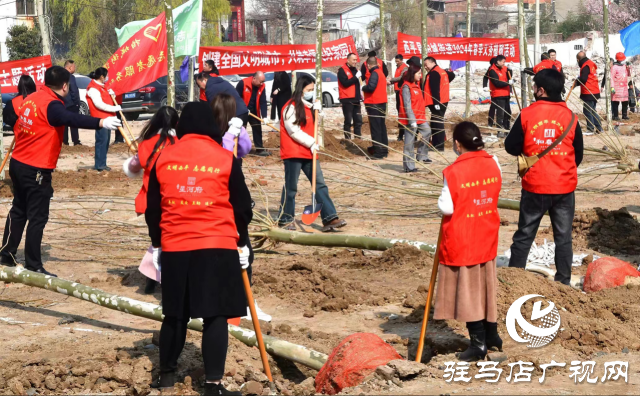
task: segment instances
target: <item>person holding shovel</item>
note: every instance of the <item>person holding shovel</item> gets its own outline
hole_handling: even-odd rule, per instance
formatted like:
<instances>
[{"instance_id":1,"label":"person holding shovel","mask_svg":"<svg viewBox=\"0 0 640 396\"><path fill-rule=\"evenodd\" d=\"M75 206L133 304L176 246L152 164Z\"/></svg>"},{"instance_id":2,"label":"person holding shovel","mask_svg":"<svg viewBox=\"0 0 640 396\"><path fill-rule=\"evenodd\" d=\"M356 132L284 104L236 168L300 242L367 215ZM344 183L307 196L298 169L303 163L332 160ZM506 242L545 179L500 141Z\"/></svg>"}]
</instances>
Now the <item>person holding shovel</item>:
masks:
<instances>
[{"instance_id":1,"label":"person holding shovel","mask_svg":"<svg viewBox=\"0 0 640 396\"><path fill-rule=\"evenodd\" d=\"M303 75L298 78L292 99L285 105L281 115L281 124L280 137L281 141L280 156L284 163L285 173L285 184L281 197L281 206L282 216L279 221L280 226L290 230L296 230L293 223L295 216L295 201L300 171L304 172L309 181L312 181L313 155L319 148L314 137L315 111L322 109L319 101L313 102L315 82L313 78L307 75ZM322 205L321 214L323 225L322 232L328 232L346 226L347 222L339 218L334 205L329 195L328 187L325 183L319 163L317 163L316 176L317 189L316 196L318 203Z\"/></svg>"},{"instance_id":2,"label":"person holding shovel","mask_svg":"<svg viewBox=\"0 0 640 396\"><path fill-rule=\"evenodd\" d=\"M159 388L171 388L175 385L178 360L186 341L187 327L190 318L203 318L202 351L206 379L204 395L242 394L226 390L222 384L228 345L227 319L244 316L247 305L242 270L248 268L250 255L248 226L252 218L251 198L240 163L231 152L222 147L222 134L208 105L200 102L190 102L185 105L177 126L178 143L164 148L150 174L145 217L153 247L161 249L155 260L162 273L162 297L164 318L160 333L160 374L153 386Z\"/></svg>"},{"instance_id":3,"label":"person holding shovel","mask_svg":"<svg viewBox=\"0 0 640 396\"><path fill-rule=\"evenodd\" d=\"M497 206L502 184L501 168L496 157L483 150L484 145L479 128L474 123L465 121L455 126L453 134L453 147L458 156L455 162L443 170L444 186L437 205L443 214L439 255L440 264L435 304L434 319L453 319L466 323L470 337L470 347L457 356L459 360L468 362L485 359L488 349L495 348L502 349L502 342L497 331L496 262L500 221Z\"/></svg>"}]
</instances>

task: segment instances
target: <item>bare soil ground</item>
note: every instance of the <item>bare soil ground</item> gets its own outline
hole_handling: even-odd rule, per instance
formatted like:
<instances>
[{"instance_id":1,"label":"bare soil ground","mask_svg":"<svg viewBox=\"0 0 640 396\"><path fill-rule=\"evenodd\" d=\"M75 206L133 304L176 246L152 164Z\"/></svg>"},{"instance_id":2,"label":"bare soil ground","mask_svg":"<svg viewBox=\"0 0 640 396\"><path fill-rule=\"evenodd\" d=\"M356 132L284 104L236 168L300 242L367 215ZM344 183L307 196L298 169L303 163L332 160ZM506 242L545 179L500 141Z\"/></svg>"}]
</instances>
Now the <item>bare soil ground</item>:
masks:
<instances>
[{"instance_id":1,"label":"bare soil ground","mask_svg":"<svg viewBox=\"0 0 640 396\"><path fill-rule=\"evenodd\" d=\"M539 384L540 370L534 370L532 383L489 383L476 379L468 383L448 383L443 379L445 362L455 360L455 352L466 349L468 335L464 323L453 321L432 321L429 326L426 344L431 356L425 373L396 385L374 378L356 388L344 390L349 394L636 394L640 388L640 287L631 285L587 295L523 270L499 268L498 273L499 330L508 359L500 365L508 376L509 364L521 361L536 363L566 362L568 367L547 372L545 383ZM273 323L264 329L269 334L328 354L345 336L358 332L377 333L405 357L415 353L433 261L429 254L402 244L384 252L342 248L328 248L266 243L254 261L254 292L262 310L273 315ZM161 323L113 311L67 296L22 285L0 282L0 394L157 394L148 387L158 368L157 332ZM149 243L144 218L135 215L132 204L141 181L127 179L120 169L128 151L122 144L110 150L108 162L114 171L102 174L87 168L93 164L93 146L64 147L53 181L55 192L42 250L46 268L60 276L123 296L159 304L162 290L152 295L143 294L144 278L136 269ZM439 222L435 212L442 168L456 158L449 148L443 155L432 153L433 165L407 177L402 171L401 155L392 149L386 161L367 161L368 123L363 130L363 140L344 141L340 109L331 109L325 120L325 155L321 156L323 171L340 216L350 223L340 233L436 242ZM640 259L638 172L629 175L581 176L576 198L577 211L574 223L574 252L615 256L636 264ZM558 304L563 330L550 345L532 350L511 340L505 329L505 313L516 298L535 292ZM278 134L265 134L266 144L275 154L268 158L248 156L243 165L259 212L276 218L283 181L283 168L278 156ZM248 381L264 381L258 352L231 338L225 380L229 388L237 389ZM178 394L201 393L203 373L199 333L189 332L185 350L180 359ZM315 371L284 360L270 358L279 394L312 394ZM594 384L574 384L568 366L576 360L597 362L595 375L602 376L604 361L629 361L629 380ZM497 142L487 147L503 163L503 198L519 199L520 191L513 160ZM499 255L509 248L518 220L518 212L501 210ZM0 215L6 219L12 197L10 180L0 183ZM589 154L581 168L585 172L611 163L606 157ZM621 143L637 161L640 137L620 136ZM310 198L309 182L301 176L298 197L298 213ZM544 218L536 241L552 240L549 219ZM388 122L391 148L401 151L394 121ZM587 146L601 148L605 143L597 136L586 137ZM300 231L319 233L319 225L307 226L296 224ZM81 131L82 142L91 144L92 131ZM484 124L487 114L479 112L473 119ZM17 261L24 261L21 246ZM573 270L583 275L585 266ZM139 130L143 123L135 122L134 129Z\"/></svg>"}]
</instances>

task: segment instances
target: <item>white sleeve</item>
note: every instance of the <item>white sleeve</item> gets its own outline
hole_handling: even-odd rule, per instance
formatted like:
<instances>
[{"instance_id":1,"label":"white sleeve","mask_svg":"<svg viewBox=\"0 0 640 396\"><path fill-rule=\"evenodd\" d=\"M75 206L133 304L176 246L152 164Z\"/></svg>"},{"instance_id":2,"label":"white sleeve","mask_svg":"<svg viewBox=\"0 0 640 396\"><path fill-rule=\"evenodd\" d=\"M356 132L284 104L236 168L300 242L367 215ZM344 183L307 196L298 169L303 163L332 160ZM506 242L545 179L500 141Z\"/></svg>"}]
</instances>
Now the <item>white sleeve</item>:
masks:
<instances>
[{"instance_id":1,"label":"white sleeve","mask_svg":"<svg viewBox=\"0 0 640 396\"><path fill-rule=\"evenodd\" d=\"M309 148L315 143L315 139L311 136L304 132L299 126L294 124L296 120L295 109L293 105L289 105L284 112L284 124L287 131L289 135L293 140L302 145ZM312 120L308 120L307 122L312 122Z\"/></svg>"},{"instance_id":2,"label":"white sleeve","mask_svg":"<svg viewBox=\"0 0 640 396\"><path fill-rule=\"evenodd\" d=\"M493 155L493 158L497 165L500 171L502 177L502 174L501 165L500 165L498 157L495 155Z\"/></svg>"},{"instance_id":3,"label":"white sleeve","mask_svg":"<svg viewBox=\"0 0 640 396\"><path fill-rule=\"evenodd\" d=\"M446 178L444 180L444 186L442 190L441 194L438 200L438 206L443 215L448 216L454 214L454 206Z\"/></svg>"},{"instance_id":4,"label":"white sleeve","mask_svg":"<svg viewBox=\"0 0 640 396\"><path fill-rule=\"evenodd\" d=\"M90 97L93 102L94 106L98 109L102 111L109 112L117 112L117 106L111 106L103 102L100 92L94 88L90 88L85 94Z\"/></svg>"}]
</instances>

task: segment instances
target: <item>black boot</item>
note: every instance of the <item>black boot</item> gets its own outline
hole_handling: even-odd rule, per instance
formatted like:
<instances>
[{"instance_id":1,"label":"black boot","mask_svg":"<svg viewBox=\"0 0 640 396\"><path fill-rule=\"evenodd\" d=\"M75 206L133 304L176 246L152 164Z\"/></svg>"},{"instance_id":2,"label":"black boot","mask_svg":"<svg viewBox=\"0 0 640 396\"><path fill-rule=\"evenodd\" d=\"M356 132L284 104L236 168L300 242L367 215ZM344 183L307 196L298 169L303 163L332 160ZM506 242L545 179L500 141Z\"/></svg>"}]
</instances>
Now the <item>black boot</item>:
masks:
<instances>
[{"instance_id":1,"label":"black boot","mask_svg":"<svg viewBox=\"0 0 640 396\"><path fill-rule=\"evenodd\" d=\"M458 355L458 360L468 362L481 360L485 359L487 352L487 348L485 344L485 329L482 321L478 321L474 322L467 322L467 326L470 336L470 345L468 349Z\"/></svg>"},{"instance_id":2,"label":"black boot","mask_svg":"<svg viewBox=\"0 0 640 396\"><path fill-rule=\"evenodd\" d=\"M241 396L243 392L235 391L237 392L226 390L221 383L218 384L205 382L205 389L204 396L223 395L232 395Z\"/></svg>"},{"instance_id":3,"label":"black boot","mask_svg":"<svg viewBox=\"0 0 640 396\"><path fill-rule=\"evenodd\" d=\"M144 291L145 294L153 294L158 283L155 280L148 278L146 279L146 283Z\"/></svg>"},{"instance_id":4,"label":"black boot","mask_svg":"<svg viewBox=\"0 0 640 396\"><path fill-rule=\"evenodd\" d=\"M151 384L151 388L160 389L165 388L169 388L174 387L174 386L176 382L175 376L175 372L167 372L165 373L161 373L157 379Z\"/></svg>"},{"instance_id":5,"label":"black boot","mask_svg":"<svg viewBox=\"0 0 640 396\"><path fill-rule=\"evenodd\" d=\"M503 342L498 333L497 328L497 323L493 322L488 322L484 319L483 322L486 336L485 337L485 342L487 350L489 351L495 348L496 349L501 352L503 351L502 346Z\"/></svg>"}]
</instances>

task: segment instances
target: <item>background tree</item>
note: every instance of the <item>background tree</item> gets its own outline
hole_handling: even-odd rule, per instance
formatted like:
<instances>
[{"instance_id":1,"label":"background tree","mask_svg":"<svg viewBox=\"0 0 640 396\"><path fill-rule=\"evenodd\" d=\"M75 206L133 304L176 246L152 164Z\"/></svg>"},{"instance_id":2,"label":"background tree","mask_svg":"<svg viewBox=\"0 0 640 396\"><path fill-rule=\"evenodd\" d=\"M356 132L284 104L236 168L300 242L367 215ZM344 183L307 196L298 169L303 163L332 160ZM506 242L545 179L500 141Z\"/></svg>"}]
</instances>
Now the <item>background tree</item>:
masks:
<instances>
[{"instance_id":1,"label":"background tree","mask_svg":"<svg viewBox=\"0 0 640 396\"><path fill-rule=\"evenodd\" d=\"M9 28L5 44L7 48L9 56L9 60L16 60L42 56L42 43L39 29L35 28L30 28L24 25L15 25Z\"/></svg>"},{"instance_id":2,"label":"background tree","mask_svg":"<svg viewBox=\"0 0 640 396\"><path fill-rule=\"evenodd\" d=\"M640 0L613 0L609 6L609 19L610 33L614 34L618 32L634 22L640 20ZM589 20L590 26L593 30L603 30L603 4L602 0L585 0L584 5L587 13L594 17Z\"/></svg>"}]
</instances>

